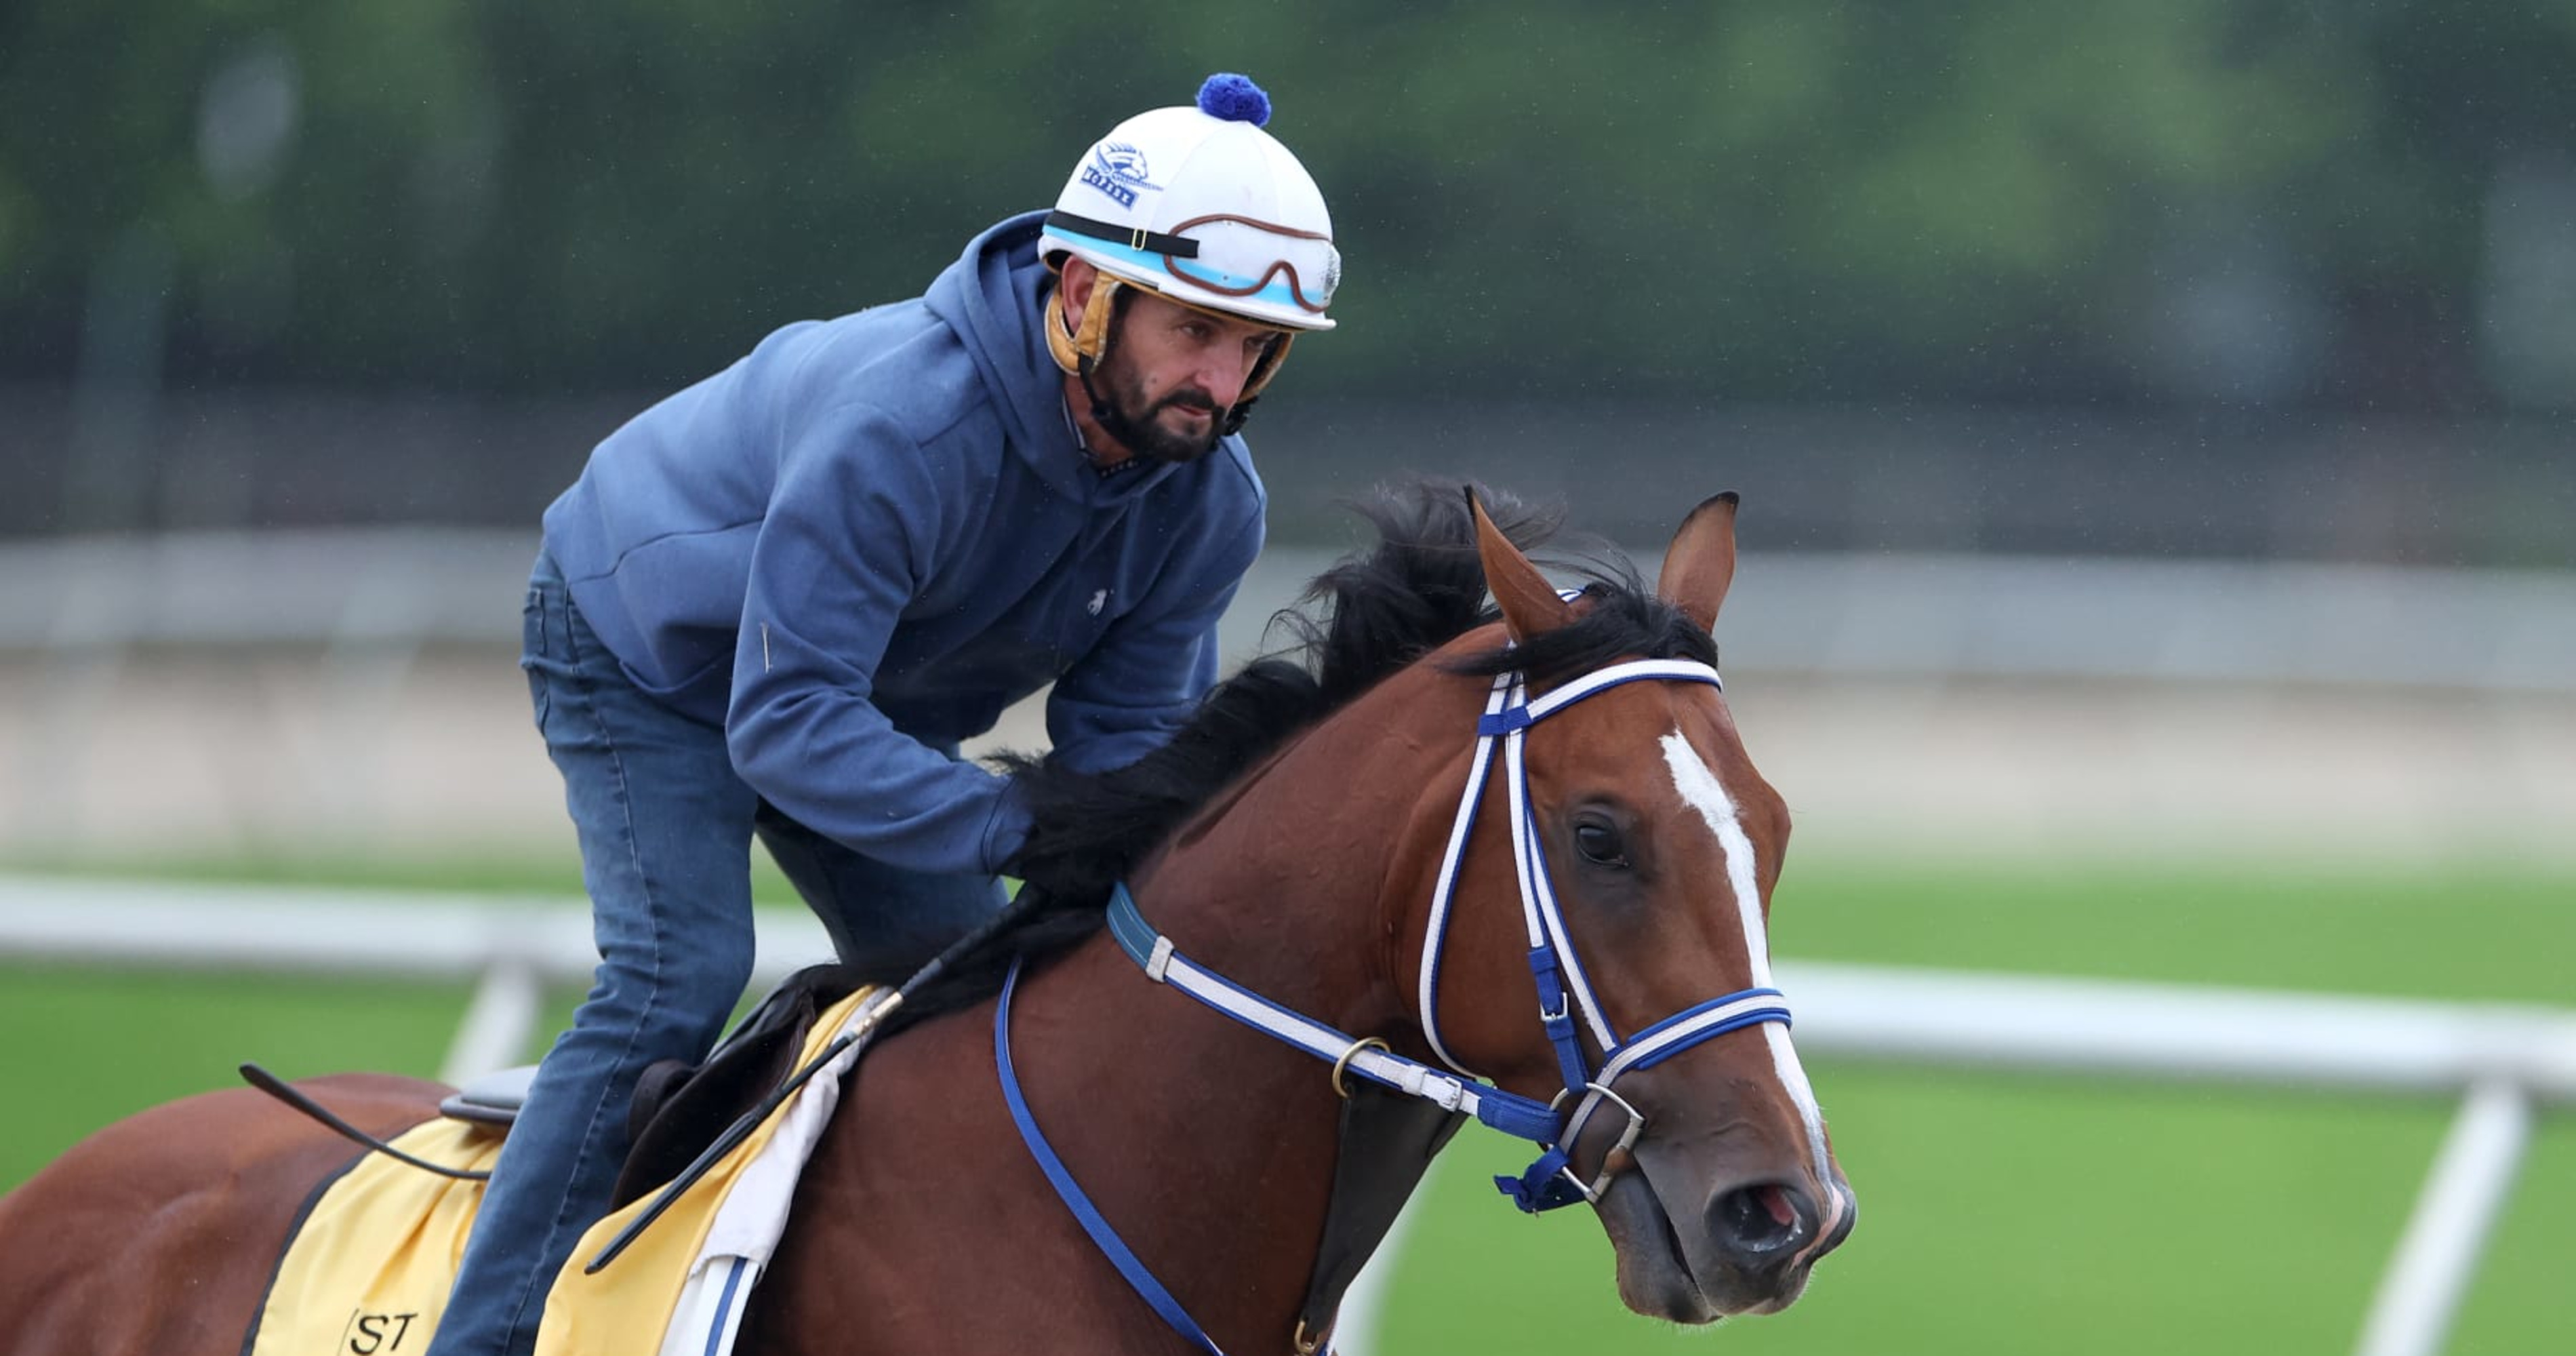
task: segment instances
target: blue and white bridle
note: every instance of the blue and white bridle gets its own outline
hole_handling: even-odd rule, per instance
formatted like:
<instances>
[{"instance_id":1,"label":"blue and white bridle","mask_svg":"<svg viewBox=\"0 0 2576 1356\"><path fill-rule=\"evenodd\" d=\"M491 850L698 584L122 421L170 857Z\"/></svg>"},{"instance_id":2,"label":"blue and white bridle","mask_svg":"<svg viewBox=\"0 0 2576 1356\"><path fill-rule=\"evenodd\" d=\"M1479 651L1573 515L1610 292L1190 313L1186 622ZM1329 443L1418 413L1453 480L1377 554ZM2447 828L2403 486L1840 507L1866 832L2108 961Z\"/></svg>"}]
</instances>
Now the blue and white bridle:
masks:
<instances>
[{"instance_id":1,"label":"blue and white bridle","mask_svg":"<svg viewBox=\"0 0 2576 1356\"><path fill-rule=\"evenodd\" d=\"M1764 1022L1790 1023L1790 1012L1780 991L1762 986L1726 994L1667 1017L1622 1040L1596 995L1565 924L1543 852L1526 771L1525 736L1532 725L1591 696L1638 681L1692 682L1724 687L1714 667L1685 660L1640 660L1611 665L1532 700L1520 673L1498 676L1478 727L1478 746L1443 861L1422 951L1418 998L1423 1030L1437 1056L1453 1070L1479 1079L1448 1050L1437 1022L1440 973L1459 870L1500 745L1522 907L1542 1026L1556 1051L1564 1088L1550 1109L1573 1097L1576 1104L1556 1134L1536 1138L1544 1152L1519 1179L1497 1178L1497 1186L1524 1211L1535 1212L1597 1197L1612 1175L1611 1154L1589 1184L1572 1175L1570 1150L1602 1101L1614 1102L1629 1119L1614 1148L1629 1150L1642 1133L1646 1118L1611 1089L1621 1075L1651 1066L1717 1036ZM1590 1070L1571 1009L1576 1009L1604 1056L1597 1078Z\"/></svg>"},{"instance_id":2,"label":"blue and white bridle","mask_svg":"<svg viewBox=\"0 0 2576 1356\"><path fill-rule=\"evenodd\" d=\"M1419 984L1420 1021L1432 1048L1453 1074L1392 1053L1378 1038L1356 1038L1256 994L1191 960L1145 920L1124 884L1115 887L1107 912L1108 930L1153 981L1171 986L1219 1012L1333 1065L1333 1085L1347 1096L1346 1073L1538 1144L1542 1152L1520 1176L1494 1179L1521 1210L1533 1213L1599 1197L1648 1119L1612 1090L1616 1080L1725 1033L1766 1022L1790 1023L1786 1000L1774 987L1749 988L1711 999L1651 1024L1622 1041L1593 990L1559 909L1529 795L1524 744L1530 726L1593 695L1637 681L1723 684L1715 668L1690 660L1640 660L1611 665L1532 700L1519 672L1497 676L1478 727L1476 752L1448 840L1426 930ZM1503 1090L1460 1064L1441 1039L1437 1018L1440 971L1460 870L1499 747L1505 772L1512 837L1541 1025L1556 1052L1564 1089L1548 1103ZM1016 965L995 1013L995 1042L1007 1102L1028 1146L1064 1200L1129 1281L1174 1326L1212 1352L1216 1348L1124 1246L1076 1185L1031 1118L1011 1064L1007 1032ZM1591 1182L1574 1175L1569 1155L1595 1109L1606 1099L1625 1113L1629 1121ZM1575 1020L1576 1011L1604 1055L1597 1075L1592 1071Z\"/></svg>"}]
</instances>

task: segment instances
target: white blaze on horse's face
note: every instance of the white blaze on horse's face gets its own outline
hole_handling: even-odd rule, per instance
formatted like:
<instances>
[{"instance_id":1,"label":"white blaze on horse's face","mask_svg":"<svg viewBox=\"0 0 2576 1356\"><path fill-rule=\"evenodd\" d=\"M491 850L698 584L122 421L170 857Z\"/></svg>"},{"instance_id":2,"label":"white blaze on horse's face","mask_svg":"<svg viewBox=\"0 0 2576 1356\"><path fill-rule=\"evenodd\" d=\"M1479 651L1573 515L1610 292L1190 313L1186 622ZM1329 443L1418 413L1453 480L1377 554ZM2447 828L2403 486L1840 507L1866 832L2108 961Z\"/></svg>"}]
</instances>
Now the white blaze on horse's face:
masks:
<instances>
[{"instance_id":1,"label":"white blaze on horse's face","mask_svg":"<svg viewBox=\"0 0 2576 1356\"><path fill-rule=\"evenodd\" d=\"M1621 1295L1633 1310L1687 1323L1785 1308L1803 1293L1814 1261L1840 1243L1852 1224L1852 1197L1833 1155L1816 1098L1784 1023L1766 1022L1729 1033L1634 1075L1631 1096L1649 1121L1635 1148L1635 1171L1619 1173L1595 1202L1618 1256ZM1773 989L1764 890L1779 875L1788 822L1777 795L1743 759L1721 699L1709 692L1703 720L1698 691L1687 689L1670 723L1645 751L1662 773L1629 784L1649 796L1644 851L1657 884L1652 942L1638 933L1623 963L1605 946L1601 980L1629 1025L1731 991ZM1652 998L1628 990L1647 975Z\"/></svg>"},{"instance_id":2,"label":"white blaze on horse's face","mask_svg":"<svg viewBox=\"0 0 2576 1356\"><path fill-rule=\"evenodd\" d=\"M1681 801L1696 810L1718 841L1726 863L1729 888L1737 908L1750 965L1749 987L1774 987L1754 847L1742 824L1736 801L1678 728L1661 739L1661 749ZM1769 1043L1773 1065L1782 1086L1799 1109L1813 1160L1822 1165L1828 1158L1822 1116L1786 1026L1769 1022L1758 1028Z\"/></svg>"}]
</instances>

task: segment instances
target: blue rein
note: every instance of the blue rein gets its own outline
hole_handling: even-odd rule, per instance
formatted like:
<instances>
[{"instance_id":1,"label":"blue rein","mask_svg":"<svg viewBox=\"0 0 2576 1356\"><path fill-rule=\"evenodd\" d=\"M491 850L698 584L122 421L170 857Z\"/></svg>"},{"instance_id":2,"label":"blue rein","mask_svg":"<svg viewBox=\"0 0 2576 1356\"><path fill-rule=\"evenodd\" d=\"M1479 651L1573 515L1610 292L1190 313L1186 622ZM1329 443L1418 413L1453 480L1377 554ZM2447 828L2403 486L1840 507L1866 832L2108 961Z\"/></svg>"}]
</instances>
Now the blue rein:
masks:
<instances>
[{"instance_id":1,"label":"blue rein","mask_svg":"<svg viewBox=\"0 0 2576 1356\"><path fill-rule=\"evenodd\" d=\"M1134 1290L1170 1326L1205 1352L1223 1356L1221 1349L1133 1253L1088 1198L1036 1124L1015 1071L1009 1046L1009 1013L1021 965L1016 959L1008 973L995 1013L995 1054L1007 1105L1025 1143L1061 1199L1094 1242Z\"/></svg>"}]
</instances>

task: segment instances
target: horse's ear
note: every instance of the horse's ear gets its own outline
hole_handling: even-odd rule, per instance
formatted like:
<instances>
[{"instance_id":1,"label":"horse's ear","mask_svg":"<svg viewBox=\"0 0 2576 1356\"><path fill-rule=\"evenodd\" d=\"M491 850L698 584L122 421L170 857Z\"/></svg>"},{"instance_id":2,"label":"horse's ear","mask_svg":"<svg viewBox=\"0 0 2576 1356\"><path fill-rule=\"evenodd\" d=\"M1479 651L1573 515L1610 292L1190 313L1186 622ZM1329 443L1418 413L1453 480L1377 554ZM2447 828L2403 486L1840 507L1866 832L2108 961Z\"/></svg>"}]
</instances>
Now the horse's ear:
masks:
<instances>
[{"instance_id":1,"label":"horse's ear","mask_svg":"<svg viewBox=\"0 0 2576 1356\"><path fill-rule=\"evenodd\" d=\"M1524 642L1562 626L1572 618L1572 608L1518 548L1493 524L1471 486L1466 492L1476 532L1477 546L1488 585L1502 613L1509 634L1516 642Z\"/></svg>"},{"instance_id":2,"label":"horse's ear","mask_svg":"<svg viewBox=\"0 0 2576 1356\"><path fill-rule=\"evenodd\" d=\"M1711 630L1730 586L1736 563L1735 522L1740 496L1728 490L1701 502L1683 521L1667 551L1657 585L1658 595L1678 606L1704 630Z\"/></svg>"}]
</instances>

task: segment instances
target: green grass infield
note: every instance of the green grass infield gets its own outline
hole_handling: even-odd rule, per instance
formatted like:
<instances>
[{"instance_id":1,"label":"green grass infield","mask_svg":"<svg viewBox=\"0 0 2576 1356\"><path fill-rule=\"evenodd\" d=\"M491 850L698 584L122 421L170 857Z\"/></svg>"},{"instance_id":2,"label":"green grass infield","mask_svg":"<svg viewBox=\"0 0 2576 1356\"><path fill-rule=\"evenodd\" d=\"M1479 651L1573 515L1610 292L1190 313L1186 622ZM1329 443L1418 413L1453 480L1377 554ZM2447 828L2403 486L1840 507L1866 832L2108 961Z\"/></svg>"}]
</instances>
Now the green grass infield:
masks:
<instances>
[{"instance_id":1,"label":"green grass infield","mask_svg":"<svg viewBox=\"0 0 2576 1356\"><path fill-rule=\"evenodd\" d=\"M1809 1068L1863 1207L1860 1228L1789 1314L1725 1323L1714 1337L1630 1315L1616 1302L1608 1247L1588 1210L1521 1217L1486 1182L1527 1159L1518 1143L1469 1127L1435 1173L1408 1226L1377 1352L1652 1352L1689 1349L1752 1353L2132 1353L2347 1351L2455 1108L2449 1102L2247 1087L1961 1072L1816 1058ZM2065 866L1834 867L1794 860L1775 901L1774 948L1784 958L2181 981L2271 988L2576 1006L2576 879L2539 871L2146 873ZM144 1106L235 1082L234 1065L253 1059L291 1077L353 1067L432 1073L468 1000L462 987L38 968L0 965L0 1036L9 1047L10 1093L0 1099L0 1184L15 1184L89 1130ZM2546 1119L2448 1349L2455 1356L2567 1352L2571 1332L2562 1279L2576 1264L2576 1124ZM234 863L205 877L574 894L572 873L556 866L278 868Z\"/></svg>"}]
</instances>

